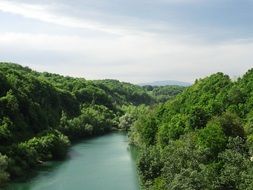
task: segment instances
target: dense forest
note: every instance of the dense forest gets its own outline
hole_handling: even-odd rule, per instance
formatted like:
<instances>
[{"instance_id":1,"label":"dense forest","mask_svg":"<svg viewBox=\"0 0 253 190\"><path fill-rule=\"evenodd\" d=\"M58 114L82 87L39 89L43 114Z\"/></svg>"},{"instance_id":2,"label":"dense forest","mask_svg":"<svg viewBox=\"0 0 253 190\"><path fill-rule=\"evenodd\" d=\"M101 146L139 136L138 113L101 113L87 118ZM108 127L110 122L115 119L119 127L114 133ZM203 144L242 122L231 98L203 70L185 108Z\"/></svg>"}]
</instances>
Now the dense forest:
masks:
<instances>
[{"instance_id":1,"label":"dense forest","mask_svg":"<svg viewBox=\"0 0 253 190\"><path fill-rule=\"evenodd\" d=\"M81 78L65 77L57 74L43 73L34 71L29 68L10 63L0 63L0 166L0 186L4 184L9 180L25 175L31 169L46 161L61 159L65 158L68 148L71 142L79 139L103 134L115 130L121 129L128 130L132 123L137 120L137 116L132 117L133 111L137 105L144 108L169 99L185 89L179 86L155 88L147 87L142 87L128 83L120 82L116 80L101 80L91 81Z\"/></svg>"},{"instance_id":2,"label":"dense forest","mask_svg":"<svg viewBox=\"0 0 253 190\"><path fill-rule=\"evenodd\" d=\"M139 147L141 153L139 158L138 165L142 183L144 189L153 190L197 190L201 189L212 190L253 190L253 70L249 70L245 75L233 82L227 75L221 73L217 73L202 79L196 80L195 83L180 94L163 104L153 106L149 109L141 107L135 108L140 110L131 127L130 139L132 143Z\"/></svg>"},{"instance_id":3,"label":"dense forest","mask_svg":"<svg viewBox=\"0 0 253 190\"><path fill-rule=\"evenodd\" d=\"M152 190L195 190L199 189L216 190L253 190L253 78L253 70L249 70L246 74L234 81L222 73L217 73L205 78L197 80L191 87L167 86L162 87L146 86L139 86L114 80L89 80L33 71L29 68L9 63L0 63L0 185L4 184L9 180L25 175L31 169L49 160L57 160L65 158L68 148L73 141L80 139L104 134L114 130L128 130L130 142L138 147L140 153L138 167L143 189Z\"/></svg>"}]
</instances>

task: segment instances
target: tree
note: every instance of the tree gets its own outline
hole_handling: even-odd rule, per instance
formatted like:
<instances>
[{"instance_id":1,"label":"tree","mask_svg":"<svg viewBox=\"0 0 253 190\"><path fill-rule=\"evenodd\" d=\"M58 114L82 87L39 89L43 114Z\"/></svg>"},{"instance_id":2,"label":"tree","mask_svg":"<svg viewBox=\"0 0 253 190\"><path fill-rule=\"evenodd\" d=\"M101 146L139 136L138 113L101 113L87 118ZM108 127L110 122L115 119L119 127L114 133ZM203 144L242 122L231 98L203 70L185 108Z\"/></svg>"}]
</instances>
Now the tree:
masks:
<instances>
[{"instance_id":1,"label":"tree","mask_svg":"<svg viewBox=\"0 0 253 190\"><path fill-rule=\"evenodd\" d=\"M126 114L120 117L119 120L119 128L123 129L127 131L129 130L132 125L134 121L134 118L128 113L126 113Z\"/></svg>"},{"instance_id":2,"label":"tree","mask_svg":"<svg viewBox=\"0 0 253 190\"><path fill-rule=\"evenodd\" d=\"M3 155L0 153L0 187L4 185L9 179L9 175L6 171L8 166L8 160L7 156Z\"/></svg>"},{"instance_id":3,"label":"tree","mask_svg":"<svg viewBox=\"0 0 253 190\"><path fill-rule=\"evenodd\" d=\"M144 116L140 117L137 121L135 125L136 126L139 133L140 133L140 137L144 143L145 144L150 145L155 144L156 140L156 133L158 128L156 119L153 114L149 112Z\"/></svg>"},{"instance_id":4,"label":"tree","mask_svg":"<svg viewBox=\"0 0 253 190\"><path fill-rule=\"evenodd\" d=\"M197 129L205 127L206 124L209 118L208 113L201 107L194 107L190 112L189 119L189 123L192 129L193 127L193 129L197 128Z\"/></svg>"},{"instance_id":5,"label":"tree","mask_svg":"<svg viewBox=\"0 0 253 190\"><path fill-rule=\"evenodd\" d=\"M227 137L226 137L224 132L220 125L214 121L210 121L207 125L208 126L204 128L199 131L197 138L198 144L200 147L201 148L205 149L209 149L212 157L216 157L218 153L224 149L227 141Z\"/></svg>"},{"instance_id":6,"label":"tree","mask_svg":"<svg viewBox=\"0 0 253 190\"><path fill-rule=\"evenodd\" d=\"M240 137L244 137L245 135L244 130L242 126L242 122L241 122L239 117L236 114L228 112L226 112L221 116L216 118L217 122L219 123L223 130L226 136L230 136L235 137L239 136Z\"/></svg>"},{"instance_id":7,"label":"tree","mask_svg":"<svg viewBox=\"0 0 253 190\"><path fill-rule=\"evenodd\" d=\"M181 135L185 134L184 133L187 129L187 117L184 116L186 115L178 114L171 118L170 122L167 122L161 125L158 130L158 139L159 143L163 146L165 146L169 144L169 141L179 139Z\"/></svg>"}]
</instances>

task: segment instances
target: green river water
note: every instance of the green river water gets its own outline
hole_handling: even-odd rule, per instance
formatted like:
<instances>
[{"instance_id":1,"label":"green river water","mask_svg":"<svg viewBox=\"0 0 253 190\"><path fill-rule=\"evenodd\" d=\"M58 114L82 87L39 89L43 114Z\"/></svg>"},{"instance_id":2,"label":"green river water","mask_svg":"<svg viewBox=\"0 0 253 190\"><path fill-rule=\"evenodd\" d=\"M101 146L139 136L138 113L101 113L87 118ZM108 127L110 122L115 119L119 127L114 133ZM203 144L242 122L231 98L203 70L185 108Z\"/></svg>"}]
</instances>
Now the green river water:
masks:
<instances>
[{"instance_id":1,"label":"green river water","mask_svg":"<svg viewBox=\"0 0 253 190\"><path fill-rule=\"evenodd\" d=\"M135 152L128 144L126 135L122 133L112 133L110 134L80 142L72 146L69 151L69 158L60 162L50 162L39 169L33 177L30 177L24 181L14 182L9 185L5 190L139 190L138 178L135 163L135 159L136 155Z\"/></svg>"}]
</instances>

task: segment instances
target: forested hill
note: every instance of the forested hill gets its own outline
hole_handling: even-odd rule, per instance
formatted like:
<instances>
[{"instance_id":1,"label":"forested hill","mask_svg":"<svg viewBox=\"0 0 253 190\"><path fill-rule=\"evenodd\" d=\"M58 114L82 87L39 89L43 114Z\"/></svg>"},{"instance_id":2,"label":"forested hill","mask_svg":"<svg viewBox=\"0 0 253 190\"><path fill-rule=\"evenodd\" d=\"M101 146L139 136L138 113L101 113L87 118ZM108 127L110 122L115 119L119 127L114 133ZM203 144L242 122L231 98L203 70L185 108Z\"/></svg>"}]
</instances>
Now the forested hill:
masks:
<instances>
[{"instance_id":1,"label":"forested hill","mask_svg":"<svg viewBox=\"0 0 253 190\"><path fill-rule=\"evenodd\" d=\"M44 161L64 158L67 148L72 140L106 133L112 129L121 127L120 123L125 112L127 106L135 106L143 104L147 105L151 105L160 101L157 95L152 91L129 83L125 83L114 80L109 80L89 81L82 78L65 77L60 75L47 73L40 73L16 64L6 63L0 63L0 185L10 179L26 174L29 169L33 168ZM163 98L168 99L184 90L180 87L161 91Z\"/></svg>"},{"instance_id":2,"label":"forested hill","mask_svg":"<svg viewBox=\"0 0 253 190\"><path fill-rule=\"evenodd\" d=\"M150 190L166 190L202 189L213 190L239 190L253 189L253 164L252 160L253 152L253 70L249 70L243 77L234 82L228 76L221 73L214 74L204 79L196 80L195 84L188 88L182 93L175 98L154 109L147 111L140 115L138 119L133 126L131 134L132 142L139 146L142 153L138 165L144 187Z\"/></svg>"}]
</instances>

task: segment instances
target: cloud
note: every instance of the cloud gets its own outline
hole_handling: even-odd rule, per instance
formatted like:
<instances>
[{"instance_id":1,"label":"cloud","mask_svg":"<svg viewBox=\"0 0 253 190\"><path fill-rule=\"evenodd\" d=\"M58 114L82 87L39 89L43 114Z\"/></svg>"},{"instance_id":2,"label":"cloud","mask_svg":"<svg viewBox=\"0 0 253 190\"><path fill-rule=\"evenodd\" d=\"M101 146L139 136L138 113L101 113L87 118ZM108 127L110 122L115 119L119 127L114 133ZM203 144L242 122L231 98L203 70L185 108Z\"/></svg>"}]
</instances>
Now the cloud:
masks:
<instances>
[{"instance_id":1,"label":"cloud","mask_svg":"<svg viewBox=\"0 0 253 190\"><path fill-rule=\"evenodd\" d=\"M177 4L187 4L198 3L202 3L210 1L211 0L157 0L162 3Z\"/></svg>"},{"instance_id":2,"label":"cloud","mask_svg":"<svg viewBox=\"0 0 253 190\"><path fill-rule=\"evenodd\" d=\"M121 34L125 31L123 29L117 28L109 25L105 25L94 20L82 19L75 17L68 16L61 14L57 14L56 7L60 6L60 4L57 4L57 6L41 4L29 4L25 3L13 2L5 0L1 0L0 3L0 10L4 12L20 15L27 18L35 19L40 21L67 27L96 30L104 32L106 32L114 34Z\"/></svg>"},{"instance_id":3,"label":"cloud","mask_svg":"<svg viewBox=\"0 0 253 190\"><path fill-rule=\"evenodd\" d=\"M243 73L252 66L253 60L252 56L253 42L245 41L233 41L216 44L196 43L192 40L185 41L180 39L175 39L165 40L157 36L148 35L144 36L133 35L131 36L123 36L116 38L112 41L106 38L99 38L89 39L76 36L56 36L41 34L30 34L9 33L5 34L1 34L0 43L0 50L4 56L13 55L13 60L36 69L43 70L69 75L90 78L88 79L109 78L116 78L122 80L133 82L139 82L157 80L172 79L188 81L192 81L196 78L202 77L217 71L221 71L229 74L233 76ZM19 54L12 52L19 52Z\"/></svg>"},{"instance_id":4,"label":"cloud","mask_svg":"<svg viewBox=\"0 0 253 190\"><path fill-rule=\"evenodd\" d=\"M110 13L106 10L93 9L89 10L84 7L80 11L80 7L72 6L69 4L62 4L57 1L51 1L51 3L38 3L31 1L26 3L17 1L0 0L0 11L12 14L21 16L25 18L31 19L42 22L48 23L54 25L62 26L68 28L79 29L83 29L101 32L110 34L115 35L141 35L152 34L157 35L165 34L169 32L174 32L175 35L180 28L170 25L164 21L159 20L150 18L138 18L138 16L120 15L114 15ZM82 12L82 14L77 16L73 16L69 12L75 12ZM97 17L90 19L91 15L97 15ZM193 2L199 0L189 0ZM185 0L180 0L180 2L187 1ZM169 0L171 3L175 0ZM159 0L162 1L168 1L168 0ZM103 20L103 17L108 18ZM106 4L108 3L104 2Z\"/></svg>"},{"instance_id":5,"label":"cloud","mask_svg":"<svg viewBox=\"0 0 253 190\"><path fill-rule=\"evenodd\" d=\"M76 7L82 14L71 14L77 4L72 7L68 3L63 5L58 3L66 1L48 1L48 4L32 4L15 1L0 0L0 11L4 11L7 15L12 14L18 15L18 22L26 22L28 29L22 32L20 28L16 28L10 32L8 27L4 25L0 33L0 49L1 55L0 60L10 61L22 64L39 70L60 73L66 75L84 77L89 79L112 78L133 82L142 82L156 80L163 80L172 79L193 82L195 78L202 77L215 72L220 71L233 75L240 75L253 66L253 59L252 55L253 45L253 41L248 38L245 40L232 40L236 38L230 38L215 40L210 40L203 39L198 31L201 27L199 26L191 30L189 24L185 27L178 27L174 24L159 18L148 17L144 19L140 17L119 16L113 12L102 10L94 8L94 12L90 13L97 15L93 17L85 13L86 7ZM172 0L156 0L162 2L170 4L183 4L204 2L201 0L182 0L178 1ZM206 28L206 36L212 36L215 32L219 34L226 33L226 29ZM35 32L29 32L29 23L31 28L35 24L43 29ZM54 25L61 26L68 31L61 32L52 30ZM100 1L94 2L98 6ZM130 15L131 11L126 7L127 10ZM100 18L105 15L106 19ZM136 4L131 4L131 8L135 5ZM40 25L43 21L43 27ZM150 4L154 4L153 0ZM17 20L14 20L14 25Z\"/></svg>"}]
</instances>

